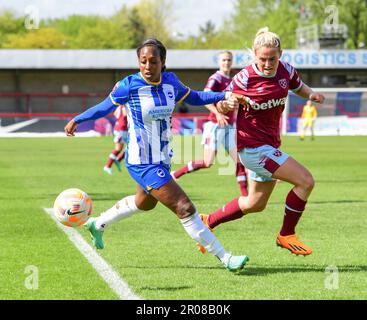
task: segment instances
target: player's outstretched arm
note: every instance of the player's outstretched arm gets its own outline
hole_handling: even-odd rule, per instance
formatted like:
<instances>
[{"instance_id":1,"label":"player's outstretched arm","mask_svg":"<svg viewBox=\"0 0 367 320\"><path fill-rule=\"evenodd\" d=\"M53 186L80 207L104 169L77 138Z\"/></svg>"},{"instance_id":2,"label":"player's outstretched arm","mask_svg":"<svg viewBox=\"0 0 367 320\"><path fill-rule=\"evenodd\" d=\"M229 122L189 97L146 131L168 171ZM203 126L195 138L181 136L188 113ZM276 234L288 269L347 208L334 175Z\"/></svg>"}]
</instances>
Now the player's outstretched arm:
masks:
<instances>
[{"instance_id":1,"label":"player's outstretched arm","mask_svg":"<svg viewBox=\"0 0 367 320\"><path fill-rule=\"evenodd\" d=\"M215 103L216 108L219 113L224 114L238 109L239 105L238 99L229 92L226 92L226 97L225 95L226 100L219 101L216 105Z\"/></svg>"},{"instance_id":2,"label":"player's outstretched arm","mask_svg":"<svg viewBox=\"0 0 367 320\"><path fill-rule=\"evenodd\" d=\"M295 91L295 95L296 94L299 96L317 103L323 103L325 99L324 95L320 93L315 92L307 85L303 83L302 87L299 90Z\"/></svg>"},{"instance_id":3,"label":"player's outstretched arm","mask_svg":"<svg viewBox=\"0 0 367 320\"><path fill-rule=\"evenodd\" d=\"M248 97L247 96L235 93L232 93L232 96L236 97L240 105L241 105L245 108L243 109L247 109L255 104L255 102L253 101Z\"/></svg>"},{"instance_id":4,"label":"player's outstretched arm","mask_svg":"<svg viewBox=\"0 0 367 320\"><path fill-rule=\"evenodd\" d=\"M217 110L221 113L226 113L230 111L232 111L239 108L239 105L242 105L244 109L247 109L255 103L249 98L243 95L233 93L229 92L226 92L226 96L227 100L221 101L216 104Z\"/></svg>"},{"instance_id":5,"label":"player's outstretched arm","mask_svg":"<svg viewBox=\"0 0 367 320\"><path fill-rule=\"evenodd\" d=\"M114 104L110 98L110 96L103 101L95 106L92 107L88 109L84 112L80 114L73 119L65 126L64 130L67 136L74 136L78 124L85 121L90 120L95 120L103 117L109 114L115 110L116 109L118 105Z\"/></svg>"},{"instance_id":6,"label":"player's outstretched arm","mask_svg":"<svg viewBox=\"0 0 367 320\"><path fill-rule=\"evenodd\" d=\"M64 131L67 136L74 136L75 134L76 129L78 124L74 121L74 119L73 119L71 120L70 120L64 128Z\"/></svg>"},{"instance_id":7,"label":"player's outstretched arm","mask_svg":"<svg viewBox=\"0 0 367 320\"><path fill-rule=\"evenodd\" d=\"M225 98L225 93L221 92L203 91L198 91L190 89L188 90L190 90L184 100L188 103L194 106L200 106L214 103L219 101Z\"/></svg>"}]
</instances>

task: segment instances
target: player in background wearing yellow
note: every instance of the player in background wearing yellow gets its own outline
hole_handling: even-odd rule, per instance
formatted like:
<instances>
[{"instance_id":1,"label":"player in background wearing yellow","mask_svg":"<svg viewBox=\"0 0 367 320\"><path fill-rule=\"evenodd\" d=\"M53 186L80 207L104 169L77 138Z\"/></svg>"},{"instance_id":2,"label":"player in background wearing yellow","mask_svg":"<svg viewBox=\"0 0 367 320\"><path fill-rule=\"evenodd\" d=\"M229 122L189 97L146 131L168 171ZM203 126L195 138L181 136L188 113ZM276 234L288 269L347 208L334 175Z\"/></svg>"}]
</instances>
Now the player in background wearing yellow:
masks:
<instances>
[{"instance_id":1,"label":"player in background wearing yellow","mask_svg":"<svg viewBox=\"0 0 367 320\"><path fill-rule=\"evenodd\" d=\"M128 134L127 129L127 118L126 111L124 106L120 106L114 111L114 115L117 119L114 126L114 131L113 129L115 148L110 154L107 162L104 167L104 171L110 175L112 175L112 164L115 163L119 171L121 171L121 162L125 156L125 152L124 147L126 143Z\"/></svg>"},{"instance_id":2,"label":"player in background wearing yellow","mask_svg":"<svg viewBox=\"0 0 367 320\"><path fill-rule=\"evenodd\" d=\"M311 136L311 140L314 140L314 122L318 114L317 111L316 107L313 105L311 100L308 100L306 104L305 106L304 104L303 111L301 116L302 122L302 129L300 137L301 140L304 140L307 128L310 128Z\"/></svg>"}]
</instances>

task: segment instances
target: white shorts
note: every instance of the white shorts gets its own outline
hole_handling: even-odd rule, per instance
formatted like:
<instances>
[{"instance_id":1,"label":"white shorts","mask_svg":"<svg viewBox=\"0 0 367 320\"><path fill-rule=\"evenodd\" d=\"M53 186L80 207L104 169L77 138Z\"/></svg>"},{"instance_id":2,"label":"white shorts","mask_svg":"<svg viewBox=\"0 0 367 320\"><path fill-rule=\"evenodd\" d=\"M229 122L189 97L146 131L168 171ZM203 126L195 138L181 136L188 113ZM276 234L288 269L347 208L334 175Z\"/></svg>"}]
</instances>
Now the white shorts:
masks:
<instances>
[{"instance_id":1,"label":"white shorts","mask_svg":"<svg viewBox=\"0 0 367 320\"><path fill-rule=\"evenodd\" d=\"M126 144L127 138L127 136L128 132L126 131L114 131L114 143Z\"/></svg>"},{"instance_id":2,"label":"white shorts","mask_svg":"<svg viewBox=\"0 0 367 320\"><path fill-rule=\"evenodd\" d=\"M236 128L235 124L231 125L228 125L224 127L220 127L218 124L211 121L207 121L203 126L203 130L202 143L206 149L211 149L217 152L219 145L223 145L227 152L237 147L236 146Z\"/></svg>"},{"instance_id":3,"label":"white shorts","mask_svg":"<svg viewBox=\"0 0 367 320\"><path fill-rule=\"evenodd\" d=\"M272 177L273 173L288 159L289 155L283 152L279 149L273 147L269 145L264 145L257 148L244 148L239 152L239 156L242 163L248 170L248 175L250 179L261 182L270 181L274 180Z\"/></svg>"}]
</instances>

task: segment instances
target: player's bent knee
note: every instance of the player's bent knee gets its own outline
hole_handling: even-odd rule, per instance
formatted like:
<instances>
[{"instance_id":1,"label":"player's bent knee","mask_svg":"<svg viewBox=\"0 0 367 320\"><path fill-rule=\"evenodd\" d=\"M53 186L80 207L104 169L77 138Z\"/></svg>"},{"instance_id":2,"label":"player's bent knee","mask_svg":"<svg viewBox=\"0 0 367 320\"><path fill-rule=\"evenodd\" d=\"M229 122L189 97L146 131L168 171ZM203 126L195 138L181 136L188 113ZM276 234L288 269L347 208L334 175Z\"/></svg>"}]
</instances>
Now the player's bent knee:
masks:
<instances>
[{"instance_id":1,"label":"player's bent knee","mask_svg":"<svg viewBox=\"0 0 367 320\"><path fill-rule=\"evenodd\" d=\"M155 208L157 204L157 202L150 202L146 203L142 202L144 203L137 203L136 205L139 210L145 211L149 211Z\"/></svg>"},{"instance_id":2,"label":"player's bent knee","mask_svg":"<svg viewBox=\"0 0 367 320\"><path fill-rule=\"evenodd\" d=\"M306 190L311 191L314 187L315 185L315 181L313 177L311 176L313 175L306 175L308 176L304 177L303 186Z\"/></svg>"},{"instance_id":3,"label":"player's bent knee","mask_svg":"<svg viewBox=\"0 0 367 320\"><path fill-rule=\"evenodd\" d=\"M261 212L265 210L266 208L266 203L253 203L249 205L249 208L245 211L249 213Z\"/></svg>"},{"instance_id":4,"label":"player's bent knee","mask_svg":"<svg viewBox=\"0 0 367 320\"><path fill-rule=\"evenodd\" d=\"M196 212L196 210L194 206L190 200L186 198L186 199L179 200L176 205L175 212L177 216L181 219L188 217Z\"/></svg>"}]
</instances>

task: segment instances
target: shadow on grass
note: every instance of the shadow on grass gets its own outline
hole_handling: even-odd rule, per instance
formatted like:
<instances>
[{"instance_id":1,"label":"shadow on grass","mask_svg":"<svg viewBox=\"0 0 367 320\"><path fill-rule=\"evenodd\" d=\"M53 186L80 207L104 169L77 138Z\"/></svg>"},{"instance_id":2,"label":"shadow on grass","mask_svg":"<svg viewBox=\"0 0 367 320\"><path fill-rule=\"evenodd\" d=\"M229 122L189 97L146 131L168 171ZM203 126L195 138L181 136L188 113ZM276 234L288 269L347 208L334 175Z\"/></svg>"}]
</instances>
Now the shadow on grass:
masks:
<instances>
[{"instance_id":1,"label":"shadow on grass","mask_svg":"<svg viewBox=\"0 0 367 320\"><path fill-rule=\"evenodd\" d=\"M334 201L313 201L310 203L317 204L322 204L339 203L347 203L345 204L352 203L367 203L367 201L359 200L338 200Z\"/></svg>"},{"instance_id":2,"label":"shadow on grass","mask_svg":"<svg viewBox=\"0 0 367 320\"><path fill-rule=\"evenodd\" d=\"M271 274L284 273L295 273L316 272L320 272L325 273L325 269L329 266L309 265L311 266L290 266L249 266L238 272L235 274L246 276L259 276ZM345 265L343 266L337 266L339 272L367 272L367 265L359 265L355 266L351 265Z\"/></svg>"},{"instance_id":3,"label":"shadow on grass","mask_svg":"<svg viewBox=\"0 0 367 320\"><path fill-rule=\"evenodd\" d=\"M340 184L347 183L365 183L365 179L358 179L354 180L350 179L351 180L346 179L342 179L338 180L337 179L333 180L327 180L319 179L318 178L317 183L336 183Z\"/></svg>"},{"instance_id":4,"label":"shadow on grass","mask_svg":"<svg viewBox=\"0 0 367 320\"><path fill-rule=\"evenodd\" d=\"M233 272L233 274L247 276L261 276L273 274L290 273L320 272L325 273L326 269L329 266L323 265L319 265L297 266L292 265L280 266L257 266L249 265L244 267L244 269L239 271ZM206 270L224 270L224 267L219 265L214 266L200 265L195 266L191 265L178 265L160 266L154 265L156 266L128 266L128 268L139 269L146 269L146 268L159 270L160 269L183 269ZM338 272L367 272L367 265L348 265L338 266L337 264Z\"/></svg>"},{"instance_id":5,"label":"shadow on grass","mask_svg":"<svg viewBox=\"0 0 367 320\"><path fill-rule=\"evenodd\" d=\"M194 287L190 286L185 286L169 287L170 286L162 287L155 287L145 286L147 287L142 287L141 290L155 291L159 290L173 292L173 291L177 291L191 289Z\"/></svg>"},{"instance_id":6,"label":"shadow on grass","mask_svg":"<svg viewBox=\"0 0 367 320\"><path fill-rule=\"evenodd\" d=\"M361 200L344 200L326 201L317 201L312 200L311 202L310 200L310 204L341 204L358 203L367 203L367 201ZM273 205L285 204L283 203L285 202L271 202L268 204Z\"/></svg>"}]
</instances>

